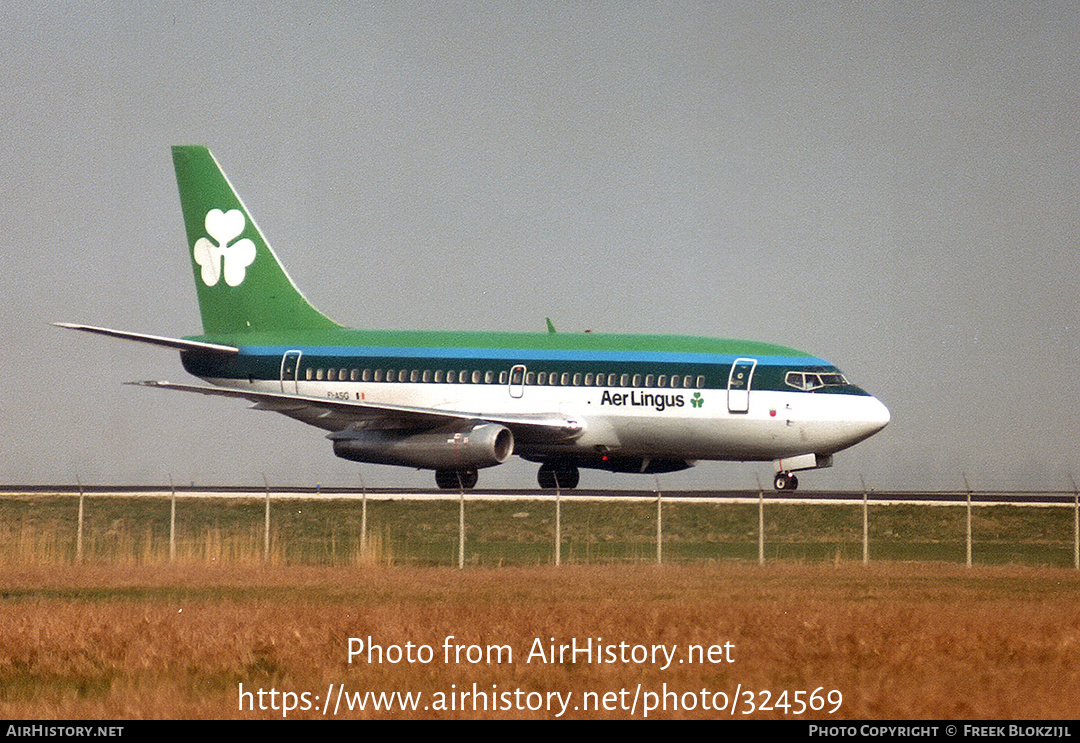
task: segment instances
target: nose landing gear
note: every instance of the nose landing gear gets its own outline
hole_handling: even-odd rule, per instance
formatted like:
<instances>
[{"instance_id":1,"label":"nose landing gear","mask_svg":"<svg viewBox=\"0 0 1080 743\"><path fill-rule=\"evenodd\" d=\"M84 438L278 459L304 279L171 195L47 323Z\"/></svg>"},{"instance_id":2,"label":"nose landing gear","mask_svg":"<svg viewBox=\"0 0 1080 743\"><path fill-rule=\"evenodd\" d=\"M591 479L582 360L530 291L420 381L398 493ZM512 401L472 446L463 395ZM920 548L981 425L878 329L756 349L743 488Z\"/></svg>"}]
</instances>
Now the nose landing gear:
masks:
<instances>
[{"instance_id":1,"label":"nose landing gear","mask_svg":"<svg viewBox=\"0 0 1080 743\"><path fill-rule=\"evenodd\" d=\"M774 479L774 488L778 491L795 491L798 487L798 480L796 476L790 472L782 472L777 473Z\"/></svg>"}]
</instances>

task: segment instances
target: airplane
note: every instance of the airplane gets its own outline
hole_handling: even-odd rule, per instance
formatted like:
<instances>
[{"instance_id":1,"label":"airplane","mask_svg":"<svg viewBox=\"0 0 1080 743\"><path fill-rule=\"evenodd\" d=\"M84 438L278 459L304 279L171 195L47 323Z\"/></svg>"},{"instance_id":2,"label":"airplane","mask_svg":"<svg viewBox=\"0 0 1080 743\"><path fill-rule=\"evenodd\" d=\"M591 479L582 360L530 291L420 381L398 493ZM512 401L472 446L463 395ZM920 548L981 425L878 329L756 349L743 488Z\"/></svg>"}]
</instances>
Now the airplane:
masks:
<instances>
[{"instance_id":1,"label":"airplane","mask_svg":"<svg viewBox=\"0 0 1080 743\"><path fill-rule=\"evenodd\" d=\"M797 472L832 466L833 455L877 433L891 421L886 405L847 379L837 367L808 353L769 343L688 336L557 332L549 319L546 332L473 332L346 329L314 308L294 284L208 147L174 146L172 152L204 333L176 338L70 323L55 325L178 350L185 370L211 386L152 381L130 383L148 387L246 399L256 409L274 411L326 431L335 455L353 461L433 470L438 488L474 488L480 469L499 465L513 455L540 465L536 481L542 489L575 488L582 468L622 473L658 474L686 469L700 460L774 461L776 491L797 489Z\"/></svg>"}]
</instances>

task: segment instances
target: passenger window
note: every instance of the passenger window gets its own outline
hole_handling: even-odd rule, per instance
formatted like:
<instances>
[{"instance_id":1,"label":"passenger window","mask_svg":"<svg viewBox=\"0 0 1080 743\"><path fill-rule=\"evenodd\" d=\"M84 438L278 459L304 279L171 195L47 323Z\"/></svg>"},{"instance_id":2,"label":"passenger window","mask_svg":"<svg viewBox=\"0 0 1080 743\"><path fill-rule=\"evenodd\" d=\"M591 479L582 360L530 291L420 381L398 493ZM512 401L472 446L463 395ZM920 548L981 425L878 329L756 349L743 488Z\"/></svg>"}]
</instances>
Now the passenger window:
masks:
<instances>
[{"instance_id":1,"label":"passenger window","mask_svg":"<svg viewBox=\"0 0 1080 743\"><path fill-rule=\"evenodd\" d=\"M561 386L569 386L570 384L571 377L570 373L562 373L560 382Z\"/></svg>"},{"instance_id":2,"label":"passenger window","mask_svg":"<svg viewBox=\"0 0 1080 743\"><path fill-rule=\"evenodd\" d=\"M654 375L648 373L645 377L645 382L644 387L652 387L654 380Z\"/></svg>"},{"instance_id":3,"label":"passenger window","mask_svg":"<svg viewBox=\"0 0 1080 743\"><path fill-rule=\"evenodd\" d=\"M444 379L444 370L436 370L434 373L434 379L435 383L443 383Z\"/></svg>"},{"instance_id":4,"label":"passenger window","mask_svg":"<svg viewBox=\"0 0 1080 743\"><path fill-rule=\"evenodd\" d=\"M574 373L572 381L573 386L581 386L581 381L582 373Z\"/></svg>"},{"instance_id":5,"label":"passenger window","mask_svg":"<svg viewBox=\"0 0 1080 743\"><path fill-rule=\"evenodd\" d=\"M543 386L547 384L547 372L538 372L536 379L536 384L539 386Z\"/></svg>"},{"instance_id":6,"label":"passenger window","mask_svg":"<svg viewBox=\"0 0 1080 743\"><path fill-rule=\"evenodd\" d=\"M592 386L594 377L593 373L586 373L584 378L584 382L585 386Z\"/></svg>"},{"instance_id":7,"label":"passenger window","mask_svg":"<svg viewBox=\"0 0 1080 743\"><path fill-rule=\"evenodd\" d=\"M632 381L632 386L637 387L642 386L642 374L634 374Z\"/></svg>"},{"instance_id":8,"label":"passenger window","mask_svg":"<svg viewBox=\"0 0 1080 743\"><path fill-rule=\"evenodd\" d=\"M472 374L472 383L477 384L481 383L482 376L482 372L478 370L474 370Z\"/></svg>"},{"instance_id":9,"label":"passenger window","mask_svg":"<svg viewBox=\"0 0 1080 743\"><path fill-rule=\"evenodd\" d=\"M526 375L526 385L535 385L535 372L529 371Z\"/></svg>"},{"instance_id":10,"label":"passenger window","mask_svg":"<svg viewBox=\"0 0 1080 743\"><path fill-rule=\"evenodd\" d=\"M508 381L508 371L500 371L499 376L499 385L506 385Z\"/></svg>"},{"instance_id":11,"label":"passenger window","mask_svg":"<svg viewBox=\"0 0 1080 743\"><path fill-rule=\"evenodd\" d=\"M495 377L495 373L489 370L485 372L484 377L484 384L493 384Z\"/></svg>"},{"instance_id":12,"label":"passenger window","mask_svg":"<svg viewBox=\"0 0 1080 743\"><path fill-rule=\"evenodd\" d=\"M657 386L662 388L666 386L667 376L662 374L658 376L657 382Z\"/></svg>"},{"instance_id":13,"label":"passenger window","mask_svg":"<svg viewBox=\"0 0 1080 743\"><path fill-rule=\"evenodd\" d=\"M705 382L705 377L702 375L698 375L696 381L696 388L700 389L704 388Z\"/></svg>"},{"instance_id":14,"label":"passenger window","mask_svg":"<svg viewBox=\"0 0 1080 743\"><path fill-rule=\"evenodd\" d=\"M313 376L313 372L312 368L307 368L305 371L305 379L309 381L311 380Z\"/></svg>"},{"instance_id":15,"label":"passenger window","mask_svg":"<svg viewBox=\"0 0 1080 743\"><path fill-rule=\"evenodd\" d=\"M446 382L452 384L456 382L457 377L455 371L451 370L446 372Z\"/></svg>"},{"instance_id":16,"label":"passenger window","mask_svg":"<svg viewBox=\"0 0 1080 743\"><path fill-rule=\"evenodd\" d=\"M670 386L673 388L678 388L680 385L680 377L677 375L672 375Z\"/></svg>"},{"instance_id":17,"label":"passenger window","mask_svg":"<svg viewBox=\"0 0 1080 743\"><path fill-rule=\"evenodd\" d=\"M430 383L432 380L432 374L431 370L424 370L422 375L422 379L423 383Z\"/></svg>"}]
</instances>

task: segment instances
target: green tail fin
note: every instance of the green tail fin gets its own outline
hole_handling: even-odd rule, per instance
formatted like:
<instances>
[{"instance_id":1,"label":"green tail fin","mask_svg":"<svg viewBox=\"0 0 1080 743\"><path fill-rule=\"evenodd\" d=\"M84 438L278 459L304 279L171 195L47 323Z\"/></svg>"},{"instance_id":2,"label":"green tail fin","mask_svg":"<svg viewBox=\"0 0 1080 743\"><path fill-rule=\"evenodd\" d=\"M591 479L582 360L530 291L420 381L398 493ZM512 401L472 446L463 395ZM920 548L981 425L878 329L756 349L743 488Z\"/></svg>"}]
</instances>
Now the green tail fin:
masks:
<instances>
[{"instance_id":1,"label":"green tail fin","mask_svg":"<svg viewBox=\"0 0 1080 743\"><path fill-rule=\"evenodd\" d=\"M208 148L200 146L173 146L172 152L204 329L206 334L294 330L320 330L340 327L313 307L295 286Z\"/></svg>"}]
</instances>

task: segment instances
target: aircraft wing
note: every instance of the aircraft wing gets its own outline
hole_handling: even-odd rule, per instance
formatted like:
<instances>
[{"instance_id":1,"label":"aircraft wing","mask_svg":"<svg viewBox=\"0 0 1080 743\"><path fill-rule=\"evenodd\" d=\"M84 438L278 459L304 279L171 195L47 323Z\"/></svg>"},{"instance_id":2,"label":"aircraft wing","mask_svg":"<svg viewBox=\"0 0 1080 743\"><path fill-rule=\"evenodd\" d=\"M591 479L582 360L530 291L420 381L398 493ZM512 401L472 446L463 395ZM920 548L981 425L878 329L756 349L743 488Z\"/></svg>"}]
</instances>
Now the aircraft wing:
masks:
<instances>
[{"instance_id":1,"label":"aircraft wing","mask_svg":"<svg viewBox=\"0 0 1080 743\"><path fill-rule=\"evenodd\" d=\"M174 383L163 381L128 382L132 385L175 390L207 395L247 399L254 409L274 411L317 427L336 432L348 429L429 429L469 423L495 423L506 425L520 441L562 442L577 438L585 430L581 421L559 414L489 414L384 404L329 398L317 398L293 394Z\"/></svg>"}]
</instances>

